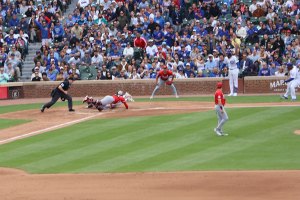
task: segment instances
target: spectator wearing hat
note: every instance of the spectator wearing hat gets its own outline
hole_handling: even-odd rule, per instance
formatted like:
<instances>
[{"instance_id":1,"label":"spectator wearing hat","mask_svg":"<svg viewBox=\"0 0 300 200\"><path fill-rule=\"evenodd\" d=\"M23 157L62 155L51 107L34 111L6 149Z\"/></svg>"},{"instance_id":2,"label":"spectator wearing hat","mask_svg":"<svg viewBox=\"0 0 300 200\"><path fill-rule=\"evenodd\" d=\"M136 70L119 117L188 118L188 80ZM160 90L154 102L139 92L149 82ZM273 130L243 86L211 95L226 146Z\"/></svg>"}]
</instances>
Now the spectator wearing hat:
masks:
<instances>
[{"instance_id":1,"label":"spectator wearing hat","mask_svg":"<svg viewBox=\"0 0 300 200\"><path fill-rule=\"evenodd\" d=\"M146 48L146 53L149 58L152 58L153 57L157 54L158 50L156 45L155 45L153 40L151 38L148 42L148 44Z\"/></svg>"},{"instance_id":2,"label":"spectator wearing hat","mask_svg":"<svg viewBox=\"0 0 300 200\"><path fill-rule=\"evenodd\" d=\"M59 42L61 42L63 37L65 33L63 28L62 25L61 25L59 20L57 21L56 22L56 23L52 31L52 33L53 39Z\"/></svg>"},{"instance_id":3,"label":"spectator wearing hat","mask_svg":"<svg viewBox=\"0 0 300 200\"><path fill-rule=\"evenodd\" d=\"M31 81L41 81L42 79L42 73L40 71L39 67L34 67L34 70L31 76Z\"/></svg>"},{"instance_id":4,"label":"spectator wearing hat","mask_svg":"<svg viewBox=\"0 0 300 200\"><path fill-rule=\"evenodd\" d=\"M205 62L205 70L210 72L214 69L213 68L217 67L217 63L214 59L213 55L211 53L210 55L209 53L207 62Z\"/></svg>"},{"instance_id":5,"label":"spectator wearing hat","mask_svg":"<svg viewBox=\"0 0 300 200\"><path fill-rule=\"evenodd\" d=\"M185 64L184 73L187 78L190 78L191 76L195 77L195 75L193 69L192 70L191 65L189 62Z\"/></svg>"},{"instance_id":6,"label":"spectator wearing hat","mask_svg":"<svg viewBox=\"0 0 300 200\"><path fill-rule=\"evenodd\" d=\"M19 29L26 33L30 32L29 31L29 25L26 19L27 16L25 15L23 15L20 21L19 27L21 28Z\"/></svg>"},{"instance_id":7,"label":"spectator wearing hat","mask_svg":"<svg viewBox=\"0 0 300 200\"><path fill-rule=\"evenodd\" d=\"M42 45L50 44L51 43L51 39L49 38L49 34L51 23L47 23L46 20L42 20L41 24L40 22L36 20L34 21L36 25L39 29L41 33L42 43Z\"/></svg>"}]
</instances>

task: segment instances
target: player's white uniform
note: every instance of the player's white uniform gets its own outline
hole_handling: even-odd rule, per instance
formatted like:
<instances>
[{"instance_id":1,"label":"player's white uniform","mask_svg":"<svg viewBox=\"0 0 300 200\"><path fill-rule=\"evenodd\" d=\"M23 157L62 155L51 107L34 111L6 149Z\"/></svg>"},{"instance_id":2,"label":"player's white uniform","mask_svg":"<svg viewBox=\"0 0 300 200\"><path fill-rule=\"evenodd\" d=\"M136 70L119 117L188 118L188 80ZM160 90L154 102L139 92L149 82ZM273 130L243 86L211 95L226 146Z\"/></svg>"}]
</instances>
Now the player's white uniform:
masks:
<instances>
[{"instance_id":1,"label":"player's white uniform","mask_svg":"<svg viewBox=\"0 0 300 200\"><path fill-rule=\"evenodd\" d=\"M293 100L293 94L294 92L294 96L296 100L295 93L295 87L297 87L299 83L298 84L299 80L295 80L298 79L300 79L300 75L296 75L298 74L298 68L294 66L289 72L289 78L293 78L294 80L291 81L287 83L287 89L285 95L284 93L284 97L288 98L290 94ZM292 86L292 85L296 85L297 86Z\"/></svg>"},{"instance_id":2,"label":"player's white uniform","mask_svg":"<svg viewBox=\"0 0 300 200\"><path fill-rule=\"evenodd\" d=\"M290 82L290 90L291 98L292 100L296 100L296 86L297 88L300 84L300 72L298 68L294 66L292 70L296 69L295 70L296 73L295 78L294 80Z\"/></svg>"},{"instance_id":3,"label":"player's white uniform","mask_svg":"<svg viewBox=\"0 0 300 200\"><path fill-rule=\"evenodd\" d=\"M238 76L239 70L237 64L239 61L236 56L231 56L230 58L226 57L225 56L224 63L227 64L229 71L229 75L228 73L229 79L230 92L229 96L235 96L237 95L238 85Z\"/></svg>"}]
</instances>

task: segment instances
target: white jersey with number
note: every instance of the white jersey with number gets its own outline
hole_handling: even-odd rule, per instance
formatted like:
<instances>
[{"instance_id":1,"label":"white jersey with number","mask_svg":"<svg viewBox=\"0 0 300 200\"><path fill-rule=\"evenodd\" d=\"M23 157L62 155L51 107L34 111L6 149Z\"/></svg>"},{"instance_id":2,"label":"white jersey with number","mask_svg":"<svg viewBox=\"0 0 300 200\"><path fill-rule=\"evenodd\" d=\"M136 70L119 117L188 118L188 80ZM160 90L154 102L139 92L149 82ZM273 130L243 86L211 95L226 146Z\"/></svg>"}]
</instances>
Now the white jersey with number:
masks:
<instances>
[{"instance_id":1,"label":"white jersey with number","mask_svg":"<svg viewBox=\"0 0 300 200\"><path fill-rule=\"evenodd\" d=\"M237 63L239 62L236 56L231 56L230 58L226 57L225 56L224 63L227 64L228 68L229 69L231 70L236 69L238 68Z\"/></svg>"}]
</instances>

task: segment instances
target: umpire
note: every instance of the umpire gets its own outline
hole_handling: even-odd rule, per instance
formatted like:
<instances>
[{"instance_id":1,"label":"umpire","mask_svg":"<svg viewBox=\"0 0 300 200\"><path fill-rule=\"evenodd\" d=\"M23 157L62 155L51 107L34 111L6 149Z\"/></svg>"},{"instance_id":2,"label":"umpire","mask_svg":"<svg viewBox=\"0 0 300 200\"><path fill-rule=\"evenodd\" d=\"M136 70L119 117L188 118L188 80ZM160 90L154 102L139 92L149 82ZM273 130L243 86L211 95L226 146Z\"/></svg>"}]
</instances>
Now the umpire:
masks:
<instances>
[{"instance_id":1,"label":"umpire","mask_svg":"<svg viewBox=\"0 0 300 200\"><path fill-rule=\"evenodd\" d=\"M66 79L61 83L54 89L52 90L51 95L52 98L51 101L43 105L41 109L41 112L44 112L45 108L49 108L56 103L59 98L60 98L64 101L66 98L68 101L68 107L70 112L74 112L75 111L72 107L72 98L69 94L68 96L68 90L75 79L72 77L68 77L70 78Z\"/></svg>"}]
</instances>

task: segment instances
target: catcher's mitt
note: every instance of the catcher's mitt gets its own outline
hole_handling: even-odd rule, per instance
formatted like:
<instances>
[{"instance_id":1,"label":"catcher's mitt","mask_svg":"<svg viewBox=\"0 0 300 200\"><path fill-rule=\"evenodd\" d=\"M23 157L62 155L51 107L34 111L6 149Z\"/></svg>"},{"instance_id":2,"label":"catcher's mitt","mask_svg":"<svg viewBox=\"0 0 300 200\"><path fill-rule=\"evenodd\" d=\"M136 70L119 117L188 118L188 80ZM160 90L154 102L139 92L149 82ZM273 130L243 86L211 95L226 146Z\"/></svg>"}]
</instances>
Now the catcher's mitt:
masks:
<instances>
[{"instance_id":1,"label":"catcher's mitt","mask_svg":"<svg viewBox=\"0 0 300 200\"><path fill-rule=\"evenodd\" d=\"M61 101L65 101L66 99L62 97L61 96Z\"/></svg>"},{"instance_id":2,"label":"catcher's mitt","mask_svg":"<svg viewBox=\"0 0 300 200\"><path fill-rule=\"evenodd\" d=\"M173 82L171 81L166 81L167 86L168 85L172 85Z\"/></svg>"}]
</instances>

